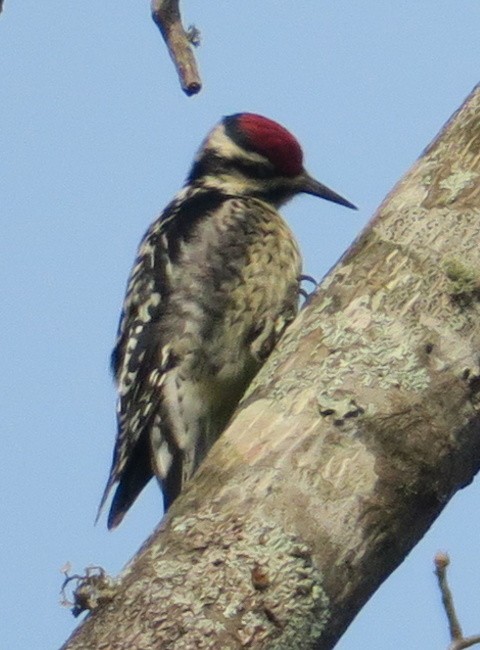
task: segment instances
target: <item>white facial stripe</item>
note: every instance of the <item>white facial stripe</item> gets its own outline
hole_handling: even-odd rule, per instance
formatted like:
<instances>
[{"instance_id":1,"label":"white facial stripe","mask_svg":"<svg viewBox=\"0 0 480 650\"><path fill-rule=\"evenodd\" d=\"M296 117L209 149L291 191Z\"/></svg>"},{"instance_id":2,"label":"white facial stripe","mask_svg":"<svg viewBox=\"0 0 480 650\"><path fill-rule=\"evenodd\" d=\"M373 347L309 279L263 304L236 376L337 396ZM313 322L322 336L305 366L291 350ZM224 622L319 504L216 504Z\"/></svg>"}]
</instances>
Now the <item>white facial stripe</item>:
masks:
<instances>
[{"instance_id":1,"label":"white facial stripe","mask_svg":"<svg viewBox=\"0 0 480 650\"><path fill-rule=\"evenodd\" d=\"M240 147L231 140L231 138L226 135L224 125L220 124L213 129L207 137L201 149L206 145L209 149L213 149L221 152L222 157L227 159L242 158L257 163L261 163L265 164L266 158L263 156L252 151L248 151Z\"/></svg>"}]
</instances>

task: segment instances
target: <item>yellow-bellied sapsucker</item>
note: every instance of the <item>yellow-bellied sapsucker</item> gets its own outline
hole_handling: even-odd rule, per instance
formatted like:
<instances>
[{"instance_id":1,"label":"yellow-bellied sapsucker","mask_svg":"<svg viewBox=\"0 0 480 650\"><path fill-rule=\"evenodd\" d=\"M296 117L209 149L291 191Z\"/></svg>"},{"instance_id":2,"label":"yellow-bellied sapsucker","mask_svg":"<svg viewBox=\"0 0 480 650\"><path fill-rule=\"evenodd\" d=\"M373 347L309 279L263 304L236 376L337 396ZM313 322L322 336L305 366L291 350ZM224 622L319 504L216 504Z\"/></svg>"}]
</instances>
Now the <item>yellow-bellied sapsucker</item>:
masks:
<instances>
[{"instance_id":1,"label":"yellow-bellied sapsucker","mask_svg":"<svg viewBox=\"0 0 480 650\"><path fill-rule=\"evenodd\" d=\"M118 389L118 431L111 470L99 512L114 484L118 483L108 518L108 528L116 527L148 481L155 475L161 484L166 509L179 493L228 422L243 393L298 310L301 258L294 236L276 209L301 191L353 208L352 204L306 174L301 147L293 136L279 124L256 114L242 113L226 117L208 134L195 159L186 184L144 235L127 287L112 363Z\"/></svg>"}]
</instances>

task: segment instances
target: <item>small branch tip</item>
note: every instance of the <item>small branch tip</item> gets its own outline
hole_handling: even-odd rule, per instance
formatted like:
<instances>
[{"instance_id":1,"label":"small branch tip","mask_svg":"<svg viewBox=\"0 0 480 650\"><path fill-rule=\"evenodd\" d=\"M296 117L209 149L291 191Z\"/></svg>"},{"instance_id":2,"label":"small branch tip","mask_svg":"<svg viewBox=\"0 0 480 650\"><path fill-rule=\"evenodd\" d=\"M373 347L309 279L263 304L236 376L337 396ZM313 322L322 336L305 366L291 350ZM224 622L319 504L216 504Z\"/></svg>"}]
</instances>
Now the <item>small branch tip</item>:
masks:
<instances>
[{"instance_id":1,"label":"small branch tip","mask_svg":"<svg viewBox=\"0 0 480 650\"><path fill-rule=\"evenodd\" d=\"M195 26L191 26L187 31L183 28L179 6L179 0L152 0L151 7L152 18L159 29L167 46L171 58L177 71L182 89L188 96L196 94L201 90L202 85L196 61L193 53L192 46L197 47L200 43L200 32Z\"/></svg>"},{"instance_id":2,"label":"small branch tip","mask_svg":"<svg viewBox=\"0 0 480 650\"><path fill-rule=\"evenodd\" d=\"M447 553L443 552L437 552L434 559L434 563L437 571L446 569L450 562L450 559Z\"/></svg>"}]
</instances>

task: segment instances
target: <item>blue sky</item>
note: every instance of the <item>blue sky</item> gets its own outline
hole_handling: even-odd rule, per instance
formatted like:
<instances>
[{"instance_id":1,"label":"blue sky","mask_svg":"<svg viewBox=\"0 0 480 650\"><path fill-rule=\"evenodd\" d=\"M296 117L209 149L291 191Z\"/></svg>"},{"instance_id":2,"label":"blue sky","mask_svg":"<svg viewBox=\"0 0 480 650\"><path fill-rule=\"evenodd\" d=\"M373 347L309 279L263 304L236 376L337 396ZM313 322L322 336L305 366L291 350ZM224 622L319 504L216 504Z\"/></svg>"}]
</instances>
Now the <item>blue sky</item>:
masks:
<instances>
[{"instance_id":1,"label":"blue sky","mask_svg":"<svg viewBox=\"0 0 480 650\"><path fill-rule=\"evenodd\" d=\"M76 571L97 563L113 574L118 572L152 530L160 515L161 496L152 482L118 530L107 534L104 518L95 528L92 522L108 474L115 431L114 392L107 368L127 276L143 232L182 184L195 151L209 128L223 115L246 110L262 113L285 124L303 143L309 172L360 206L357 214L307 196L298 198L283 210L303 249L306 272L319 278L328 271L373 213L376 207L478 81L480 8L479 0L388 2L242 0L238 2L183 3L184 21L200 27L204 43L197 53L205 85L201 95L189 99L182 94L161 38L150 19L148 2L6 1L0 20L0 287L4 329L0 342L3 451L1 477L1 529L0 646L14 650L58 648L77 623L59 604L60 568L68 560ZM451 581L465 632L479 632L480 567L478 562L480 493L478 482L457 495L428 534L358 616L338 646L339 650L418 648L433 650L447 646L447 629L432 572L434 552L445 548L452 556Z\"/></svg>"}]
</instances>

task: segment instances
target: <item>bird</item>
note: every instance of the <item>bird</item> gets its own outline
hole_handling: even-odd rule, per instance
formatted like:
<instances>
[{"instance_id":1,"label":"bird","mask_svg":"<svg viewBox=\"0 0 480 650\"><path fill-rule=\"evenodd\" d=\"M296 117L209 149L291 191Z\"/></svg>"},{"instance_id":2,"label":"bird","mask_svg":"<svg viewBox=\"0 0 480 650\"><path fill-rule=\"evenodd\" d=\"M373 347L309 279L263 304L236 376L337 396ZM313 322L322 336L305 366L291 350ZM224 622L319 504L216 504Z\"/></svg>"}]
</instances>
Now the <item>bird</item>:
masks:
<instances>
[{"instance_id":1,"label":"bird","mask_svg":"<svg viewBox=\"0 0 480 650\"><path fill-rule=\"evenodd\" d=\"M145 233L128 281L111 364L117 388L117 434L109 477L98 509L97 520L112 489L116 485L107 522L108 529L116 528L149 480L156 476L162 488L165 512L196 471L207 452L225 428L247 388L298 311L302 268L301 254L293 233L277 209L299 193L307 193L356 210L354 205L309 175L303 165L303 150L295 137L281 124L255 113L242 112L224 117L207 135L196 155L185 184Z\"/></svg>"}]
</instances>

